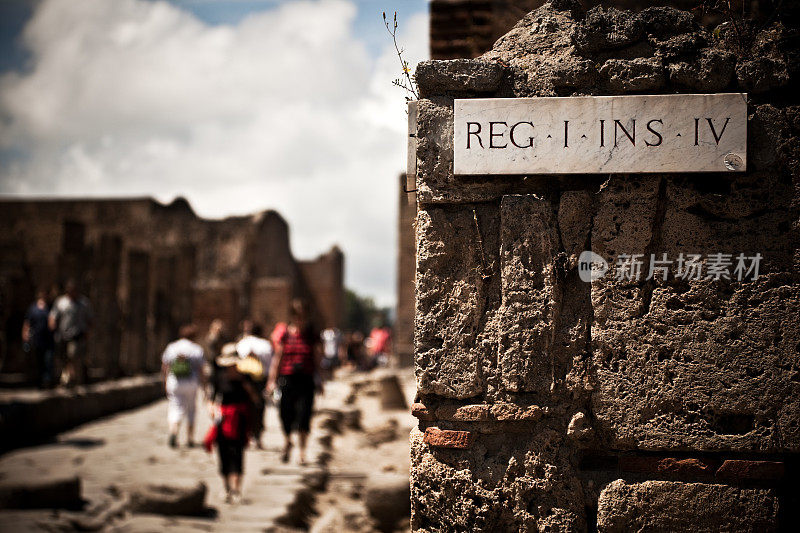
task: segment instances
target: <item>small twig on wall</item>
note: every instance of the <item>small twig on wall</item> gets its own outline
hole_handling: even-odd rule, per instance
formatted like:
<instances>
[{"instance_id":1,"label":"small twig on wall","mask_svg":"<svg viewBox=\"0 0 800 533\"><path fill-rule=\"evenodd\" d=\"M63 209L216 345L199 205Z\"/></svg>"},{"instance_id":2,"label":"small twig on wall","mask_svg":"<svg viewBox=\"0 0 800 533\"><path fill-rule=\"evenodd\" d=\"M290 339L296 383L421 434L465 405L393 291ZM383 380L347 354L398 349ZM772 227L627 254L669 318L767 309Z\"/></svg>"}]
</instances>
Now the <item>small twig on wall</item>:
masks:
<instances>
[{"instance_id":1,"label":"small twig on wall","mask_svg":"<svg viewBox=\"0 0 800 533\"><path fill-rule=\"evenodd\" d=\"M390 23L386 16L385 11L382 14L385 27L391 36L395 50L400 61L403 74L401 78L393 80L393 85L402 88L412 95L414 100L419 98L416 86L410 75L410 68L408 62L403 59L402 54L405 50L400 48L397 42L397 30L398 26L397 19L397 13L394 11L393 21ZM406 96L406 100L412 100L410 96Z\"/></svg>"}]
</instances>

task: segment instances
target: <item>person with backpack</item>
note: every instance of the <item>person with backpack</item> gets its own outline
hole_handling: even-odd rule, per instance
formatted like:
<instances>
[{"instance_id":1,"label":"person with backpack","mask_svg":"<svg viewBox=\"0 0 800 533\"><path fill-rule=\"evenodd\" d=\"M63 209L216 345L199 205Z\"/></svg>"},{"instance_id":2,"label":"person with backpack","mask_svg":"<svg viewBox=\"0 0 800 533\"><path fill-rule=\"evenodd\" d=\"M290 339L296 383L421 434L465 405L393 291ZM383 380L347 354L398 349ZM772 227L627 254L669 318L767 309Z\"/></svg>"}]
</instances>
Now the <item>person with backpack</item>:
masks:
<instances>
[{"instance_id":1,"label":"person with backpack","mask_svg":"<svg viewBox=\"0 0 800 533\"><path fill-rule=\"evenodd\" d=\"M273 353L272 343L268 340L262 337L262 328L250 320L245 320L242 324L242 336L236 344L236 350L241 360L237 365L240 371L249 377L258 395L257 400L253 406L253 412L250 419L251 425L251 435L257 448L263 450L261 436L264 430L264 421L266 401L265 394L266 383Z\"/></svg>"},{"instance_id":2,"label":"person with backpack","mask_svg":"<svg viewBox=\"0 0 800 533\"><path fill-rule=\"evenodd\" d=\"M285 444L282 458L282 462L288 462L293 445L291 435L295 430L299 434L299 464L304 465L306 461L306 448L310 425L315 389L322 393L322 385L319 375L321 352L319 344L319 334L315 332L308 320L307 308L302 300L293 300L291 308L291 318L289 324L277 343L275 355L272 360L267 390L271 393L276 387L280 387L280 417L285 438Z\"/></svg>"},{"instance_id":3,"label":"person with backpack","mask_svg":"<svg viewBox=\"0 0 800 533\"><path fill-rule=\"evenodd\" d=\"M194 447L194 426L197 390L205 384L205 376L203 371L204 357L203 348L194 341L197 334L197 328L192 324L188 324L181 327L179 331L179 339L169 344L162 355L162 375L168 402L169 446L176 449L180 425L185 419L187 426L187 447Z\"/></svg>"}]
</instances>

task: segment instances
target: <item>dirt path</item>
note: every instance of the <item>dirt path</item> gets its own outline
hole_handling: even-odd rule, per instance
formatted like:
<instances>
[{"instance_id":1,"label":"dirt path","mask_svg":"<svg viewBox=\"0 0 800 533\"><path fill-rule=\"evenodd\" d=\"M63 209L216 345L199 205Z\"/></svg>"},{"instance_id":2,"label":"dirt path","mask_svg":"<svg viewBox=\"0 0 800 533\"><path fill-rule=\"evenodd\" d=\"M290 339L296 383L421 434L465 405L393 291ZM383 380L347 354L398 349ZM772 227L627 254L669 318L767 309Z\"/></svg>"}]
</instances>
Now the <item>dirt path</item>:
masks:
<instances>
[{"instance_id":1,"label":"dirt path","mask_svg":"<svg viewBox=\"0 0 800 533\"><path fill-rule=\"evenodd\" d=\"M264 452L250 448L245 455L245 472L242 504L236 507L223 503L223 485L217 471L217 454L208 454L201 447L172 449L167 446L166 425L166 401L160 401L145 407L105 418L59 435L55 443L17 450L0 456L0 481L36 480L74 475L81 479L83 496L89 507L114 498L108 488L148 483L187 484L203 481L208 488L206 499L208 510L206 517L170 517L142 514L125 514L108 525L119 531L164 531L167 527L172 531L263 531L291 513L298 493L305 488L304 476L315 471L318 467L301 467L281 464L279 459L282 442L276 409L268 408ZM47 531L63 527L66 513L47 510L0 511L0 531ZM211 423L205 412L198 412L198 426L195 439L199 443ZM318 442L312 439L309 458L318 457L322 450ZM335 396L337 384L331 384L330 394Z\"/></svg>"}]
</instances>

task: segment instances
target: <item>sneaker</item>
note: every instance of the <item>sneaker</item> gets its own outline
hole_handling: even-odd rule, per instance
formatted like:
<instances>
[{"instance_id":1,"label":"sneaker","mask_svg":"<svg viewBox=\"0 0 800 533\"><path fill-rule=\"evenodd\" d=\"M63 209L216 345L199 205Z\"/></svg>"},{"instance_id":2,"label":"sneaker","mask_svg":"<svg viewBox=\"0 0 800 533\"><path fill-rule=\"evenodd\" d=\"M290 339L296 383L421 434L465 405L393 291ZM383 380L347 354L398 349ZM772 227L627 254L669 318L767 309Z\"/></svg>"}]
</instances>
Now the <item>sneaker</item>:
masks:
<instances>
[{"instance_id":1,"label":"sneaker","mask_svg":"<svg viewBox=\"0 0 800 533\"><path fill-rule=\"evenodd\" d=\"M227 502L231 504L232 505L237 505L241 504L241 495L239 492L231 491L230 497L230 501Z\"/></svg>"},{"instance_id":2,"label":"sneaker","mask_svg":"<svg viewBox=\"0 0 800 533\"><path fill-rule=\"evenodd\" d=\"M175 435L170 435L169 440L169 446L172 448L177 448L177 436Z\"/></svg>"}]
</instances>

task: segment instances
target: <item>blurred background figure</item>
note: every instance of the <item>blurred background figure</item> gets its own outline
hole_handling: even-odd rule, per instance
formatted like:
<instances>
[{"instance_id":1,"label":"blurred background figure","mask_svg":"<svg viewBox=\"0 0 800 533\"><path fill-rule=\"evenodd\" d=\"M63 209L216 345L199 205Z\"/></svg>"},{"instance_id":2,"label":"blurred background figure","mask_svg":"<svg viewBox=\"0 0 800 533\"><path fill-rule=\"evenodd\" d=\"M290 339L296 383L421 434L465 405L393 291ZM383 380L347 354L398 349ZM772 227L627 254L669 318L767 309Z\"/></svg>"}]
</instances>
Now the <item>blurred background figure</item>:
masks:
<instances>
[{"instance_id":1,"label":"blurred background figure","mask_svg":"<svg viewBox=\"0 0 800 533\"><path fill-rule=\"evenodd\" d=\"M46 297L46 291L41 289L37 291L36 299L27 310L23 324L22 335L22 340L28 347L28 351L32 356L38 384L40 388L50 388L54 373L53 363L54 353L54 336L49 324L50 306Z\"/></svg>"},{"instance_id":2,"label":"blurred background figure","mask_svg":"<svg viewBox=\"0 0 800 533\"><path fill-rule=\"evenodd\" d=\"M387 324L385 317L382 317L378 326L373 328L370 333L367 343L372 361L370 366L388 366L391 353L391 339L392 341L391 331Z\"/></svg>"},{"instance_id":3,"label":"blurred background figure","mask_svg":"<svg viewBox=\"0 0 800 533\"><path fill-rule=\"evenodd\" d=\"M353 331L348 336L346 347L346 359L348 367L352 369L364 370L367 369L367 362L365 357L364 336L360 331Z\"/></svg>"},{"instance_id":4,"label":"blurred background figure","mask_svg":"<svg viewBox=\"0 0 800 533\"><path fill-rule=\"evenodd\" d=\"M215 443L218 450L220 473L223 479L226 503L240 504L243 467L244 450L249 437L250 419L254 404L260 399L252 384L239 367L242 361L238 354L237 345L230 343L221 347L222 355L216 359L216 372L212 379L211 412L214 422L204 440L204 448L209 452Z\"/></svg>"},{"instance_id":5,"label":"blurred background figure","mask_svg":"<svg viewBox=\"0 0 800 533\"><path fill-rule=\"evenodd\" d=\"M225 329L224 321L217 318L210 323L208 331L202 342L204 347L206 360L210 362L214 362L216 358L220 356L222 352L222 347L226 344L232 341Z\"/></svg>"},{"instance_id":6,"label":"blurred background figure","mask_svg":"<svg viewBox=\"0 0 800 533\"><path fill-rule=\"evenodd\" d=\"M197 390L206 383L203 371L204 357L203 348L195 342L197 330L193 324L188 324L181 327L179 333L180 338L167 346L162 357L162 371L168 403L169 445L173 448L177 447L178 434L181 423L185 420L187 425L187 447L194 447L194 428Z\"/></svg>"},{"instance_id":7,"label":"blurred background figure","mask_svg":"<svg viewBox=\"0 0 800 533\"><path fill-rule=\"evenodd\" d=\"M250 420L250 430L257 449L264 449L261 440L261 436L264 430L264 420L266 401L266 386L268 374L273 354L273 347L269 340L263 338L262 327L250 320L243 320L242 325L242 334L240 340L235 344L237 354L241 358L238 367L251 381L256 394L253 404L253 411Z\"/></svg>"},{"instance_id":8,"label":"blurred background figure","mask_svg":"<svg viewBox=\"0 0 800 533\"><path fill-rule=\"evenodd\" d=\"M49 315L49 328L54 331L58 354L62 364L61 383L66 386L72 386L85 383L87 378L86 365L86 356L87 340L93 318L93 314L89 300L78 292L77 283L73 280L68 280L65 286L65 293L56 299Z\"/></svg>"},{"instance_id":9,"label":"blurred background figure","mask_svg":"<svg viewBox=\"0 0 800 533\"><path fill-rule=\"evenodd\" d=\"M304 301L295 298L292 302L289 324L276 346L276 353L271 365L268 390L272 391L276 386L280 388L280 416L285 439L282 461L288 462L293 445L291 436L294 431L299 434L299 464L304 465L306 461L306 448L310 425L315 390L323 391L319 375L321 352L319 345L319 337L308 319L308 310Z\"/></svg>"},{"instance_id":10,"label":"blurred background figure","mask_svg":"<svg viewBox=\"0 0 800 533\"><path fill-rule=\"evenodd\" d=\"M322 331L321 338L323 353L323 357L321 363L321 370L323 379L328 380L333 378L334 371L344 361L345 357L342 333L338 328L330 327Z\"/></svg>"}]
</instances>

